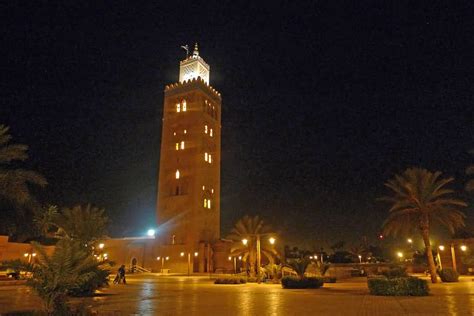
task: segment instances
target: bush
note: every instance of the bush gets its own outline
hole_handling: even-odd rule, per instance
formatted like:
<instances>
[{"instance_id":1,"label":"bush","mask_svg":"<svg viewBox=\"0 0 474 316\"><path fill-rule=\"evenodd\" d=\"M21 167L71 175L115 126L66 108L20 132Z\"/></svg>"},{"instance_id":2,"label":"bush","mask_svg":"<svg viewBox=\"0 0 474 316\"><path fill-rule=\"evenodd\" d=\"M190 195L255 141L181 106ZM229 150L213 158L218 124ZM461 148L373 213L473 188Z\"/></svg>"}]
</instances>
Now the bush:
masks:
<instances>
[{"instance_id":1,"label":"bush","mask_svg":"<svg viewBox=\"0 0 474 316\"><path fill-rule=\"evenodd\" d=\"M368 285L370 294L374 295L391 296L427 296L429 293L429 289L427 281L414 277L404 277L400 278L372 278L368 279Z\"/></svg>"},{"instance_id":2,"label":"bush","mask_svg":"<svg viewBox=\"0 0 474 316\"><path fill-rule=\"evenodd\" d=\"M393 267L386 271L383 271L382 274L383 275L387 278L389 279L394 278L399 278L408 277L408 275L406 271L406 268L402 267Z\"/></svg>"},{"instance_id":3,"label":"bush","mask_svg":"<svg viewBox=\"0 0 474 316\"><path fill-rule=\"evenodd\" d=\"M324 283L322 278L311 277L305 278L301 278L293 276L286 276L282 278L281 283L283 288L288 289L304 289L308 288L315 289L319 288L324 285L322 284Z\"/></svg>"},{"instance_id":4,"label":"bush","mask_svg":"<svg viewBox=\"0 0 474 316\"><path fill-rule=\"evenodd\" d=\"M453 269L447 268L439 271L438 272L438 273L443 283L444 282L458 282L459 276L459 274L455 271Z\"/></svg>"},{"instance_id":5,"label":"bush","mask_svg":"<svg viewBox=\"0 0 474 316\"><path fill-rule=\"evenodd\" d=\"M215 280L214 284L245 284L246 282L247 281L243 278L219 278Z\"/></svg>"}]
</instances>

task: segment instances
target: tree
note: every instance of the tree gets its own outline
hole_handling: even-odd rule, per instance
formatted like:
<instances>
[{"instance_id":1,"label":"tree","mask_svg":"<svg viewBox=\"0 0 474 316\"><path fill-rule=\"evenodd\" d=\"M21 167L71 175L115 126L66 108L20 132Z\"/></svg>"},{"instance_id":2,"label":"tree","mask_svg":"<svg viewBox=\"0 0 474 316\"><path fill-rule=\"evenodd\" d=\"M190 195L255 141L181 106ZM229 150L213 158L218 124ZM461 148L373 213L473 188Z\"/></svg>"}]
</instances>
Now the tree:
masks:
<instances>
[{"instance_id":1,"label":"tree","mask_svg":"<svg viewBox=\"0 0 474 316\"><path fill-rule=\"evenodd\" d=\"M28 146L20 144L10 144L12 138L9 132L9 128L4 125L0 125L0 218L0 233L6 233L9 235L15 235L31 233L31 230L27 223L31 222L30 213L36 207L36 203L31 194L30 189L30 185L42 187L46 186L47 182L43 176L36 172L16 167L18 162L24 162L28 157L27 152Z\"/></svg>"},{"instance_id":2,"label":"tree","mask_svg":"<svg viewBox=\"0 0 474 316\"><path fill-rule=\"evenodd\" d=\"M97 241L106 237L108 220L107 216L105 214L105 210L93 207L89 204L85 206L78 205L72 208L65 208L53 218L52 225L57 227L56 237L63 239L67 238L78 241L83 245L90 247Z\"/></svg>"},{"instance_id":3,"label":"tree","mask_svg":"<svg viewBox=\"0 0 474 316\"><path fill-rule=\"evenodd\" d=\"M53 223L58 215L58 207L55 205L49 205L40 209L35 215L33 219L34 225L35 223L36 228L41 235L42 236L46 237L50 234L53 227Z\"/></svg>"},{"instance_id":4,"label":"tree","mask_svg":"<svg viewBox=\"0 0 474 316\"><path fill-rule=\"evenodd\" d=\"M270 227L264 224L264 222L257 216L251 217L246 215L236 223L227 238L234 241L231 251L231 256L242 256L244 261L249 263L250 267L250 276L255 276L257 260L257 239L260 239L265 236L270 236L272 235ZM272 264L275 258L278 254L274 247L269 243L261 241L261 252ZM241 241L245 239L247 240L246 245Z\"/></svg>"},{"instance_id":5,"label":"tree","mask_svg":"<svg viewBox=\"0 0 474 316\"><path fill-rule=\"evenodd\" d=\"M30 184L44 187L47 183L46 179L41 175L36 172L28 170L13 167L11 162L20 161L25 161L28 157L27 152L28 146L20 144L9 144L12 138L9 132L9 128L4 125L0 125L0 196L15 203L15 204L22 205L32 198L29 188Z\"/></svg>"},{"instance_id":6,"label":"tree","mask_svg":"<svg viewBox=\"0 0 474 316\"><path fill-rule=\"evenodd\" d=\"M384 234L389 235L391 234L396 235L401 232L409 232L418 230L424 241L432 283L437 283L436 270L430 242L430 229L433 223L441 224L453 233L458 228L464 226L464 221L465 215L458 208L467 206L465 202L451 197L454 191L445 187L455 179L451 178L440 178L442 172L431 172L427 170L419 168L409 168L401 175L396 175L394 179L389 180L384 185L392 190L392 195L381 199L392 204L389 210L389 215L383 225Z\"/></svg>"},{"instance_id":7,"label":"tree","mask_svg":"<svg viewBox=\"0 0 474 316\"><path fill-rule=\"evenodd\" d=\"M33 288L38 295L44 302L46 311L52 315L68 315L67 300L67 295L76 295L80 294L85 295L94 293L96 289L107 285L109 272L105 266L107 263L97 261L86 248L76 241L69 239L63 239L56 244L54 253L49 257L43 247L33 241L32 246L37 254L37 259L35 263L27 264L25 263L21 270L32 272L32 277L28 280L27 285Z\"/></svg>"},{"instance_id":8,"label":"tree","mask_svg":"<svg viewBox=\"0 0 474 316\"><path fill-rule=\"evenodd\" d=\"M466 190L467 191L474 192L474 179L470 179L467 183L465 188ZM469 175L474 175L474 165L470 165L466 170L466 174ZM474 150L470 150L469 152L473 155L474 155Z\"/></svg>"},{"instance_id":9,"label":"tree","mask_svg":"<svg viewBox=\"0 0 474 316\"><path fill-rule=\"evenodd\" d=\"M307 268L310 263L311 263L309 259L307 258L301 258L297 259L293 259L288 261L285 265L295 271L300 279L303 279Z\"/></svg>"}]
</instances>

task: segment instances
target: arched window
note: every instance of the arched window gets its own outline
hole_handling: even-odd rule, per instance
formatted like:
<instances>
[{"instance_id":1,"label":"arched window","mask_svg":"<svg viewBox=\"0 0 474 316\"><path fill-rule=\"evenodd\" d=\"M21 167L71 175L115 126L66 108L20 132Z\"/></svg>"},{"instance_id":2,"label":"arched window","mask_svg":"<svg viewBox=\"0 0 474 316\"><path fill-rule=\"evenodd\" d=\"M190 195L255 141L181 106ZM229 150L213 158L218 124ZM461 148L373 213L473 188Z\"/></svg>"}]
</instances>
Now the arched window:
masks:
<instances>
[{"instance_id":1,"label":"arched window","mask_svg":"<svg viewBox=\"0 0 474 316\"><path fill-rule=\"evenodd\" d=\"M180 103L177 103L176 106L176 112L180 113L179 112L181 111L181 107Z\"/></svg>"},{"instance_id":2,"label":"arched window","mask_svg":"<svg viewBox=\"0 0 474 316\"><path fill-rule=\"evenodd\" d=\"M178 179L180 179L180 171L178 170L176 170L175 174L175 178Z\"/></svg>"}]
</instances>

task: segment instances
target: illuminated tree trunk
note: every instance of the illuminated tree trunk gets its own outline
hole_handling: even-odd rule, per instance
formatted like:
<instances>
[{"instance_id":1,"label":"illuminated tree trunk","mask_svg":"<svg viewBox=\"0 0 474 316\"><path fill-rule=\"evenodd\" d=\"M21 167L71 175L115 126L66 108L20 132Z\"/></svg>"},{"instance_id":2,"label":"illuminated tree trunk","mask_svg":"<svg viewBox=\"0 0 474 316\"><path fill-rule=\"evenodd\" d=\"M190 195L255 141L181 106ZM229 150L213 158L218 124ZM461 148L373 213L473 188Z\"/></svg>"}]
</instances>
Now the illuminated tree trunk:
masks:
<instances>
[{"instance_id":1,"label":"illuminated tree trunk","mask_svg":"<svg viewBox=\"0 0 474 316\"><path fill-rule=\"evenodd\" d=\"M433 257L432 250L429 238L429 228L426 227L422 229L422 235L425 246L430 273L432 283L437 283L437 279L436 268Z\"/></svg>"}]
</instances>

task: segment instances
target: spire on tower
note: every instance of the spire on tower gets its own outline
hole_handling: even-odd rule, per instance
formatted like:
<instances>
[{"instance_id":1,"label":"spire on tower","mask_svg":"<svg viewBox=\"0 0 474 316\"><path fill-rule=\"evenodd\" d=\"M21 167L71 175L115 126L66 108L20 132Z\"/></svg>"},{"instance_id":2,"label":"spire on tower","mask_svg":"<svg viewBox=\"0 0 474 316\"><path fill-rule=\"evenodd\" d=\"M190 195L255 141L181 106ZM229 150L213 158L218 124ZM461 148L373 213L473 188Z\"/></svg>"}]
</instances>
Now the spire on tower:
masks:
<instances>
[{"instance_id":1,"label":"spire on tower","mask_svg":"<svg viewBox=\"0 0 474 316\"><path fill-rule=\"evenodd\" d=\"M193 53L193 56L194 58L199 57L198 43L196 41Z\"/></svg>"}]
</instances>

